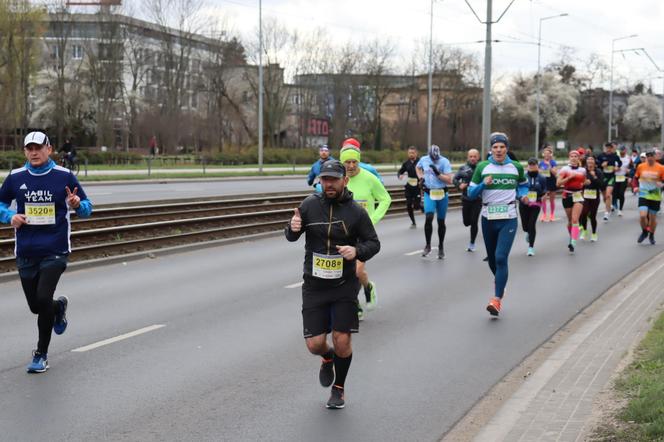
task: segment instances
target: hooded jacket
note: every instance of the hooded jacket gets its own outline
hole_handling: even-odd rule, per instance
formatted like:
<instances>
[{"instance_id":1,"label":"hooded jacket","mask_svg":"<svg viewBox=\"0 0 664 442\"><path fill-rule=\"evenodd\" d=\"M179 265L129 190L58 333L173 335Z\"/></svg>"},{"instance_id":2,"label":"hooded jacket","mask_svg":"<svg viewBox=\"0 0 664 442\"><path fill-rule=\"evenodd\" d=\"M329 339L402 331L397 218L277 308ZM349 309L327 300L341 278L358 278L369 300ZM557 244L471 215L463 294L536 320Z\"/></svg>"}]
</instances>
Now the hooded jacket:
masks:
<instances>
[{"instance_id":1,"label":"hooded jacket","mask_svg":"<svg viewBox=\"0 0 664 442\"><path fill-rule=\"evenodd\" d=\"M353 200L353 195L348 189L344 189L344 193L337 199L326 198L324 194L317 193L309 196L301 203L299 210L302 221L302 229L298 232L292 232L289 222L285 230L286 239L292 242L297 241L301 235L305 233L305 255L303 267L304 277L313 279L318 285L328 287L335 287L357 279L355 271L355 261L359 260L364 262L370 259L380 251L380 243L372 222L366 210ZM339 255L336 246L348 245L356 247L357 253L356 259L350 261L344 260L342 277L338 279L323 279L312 276L313 253L328 255Z\"/></svg>"}]
</instances>

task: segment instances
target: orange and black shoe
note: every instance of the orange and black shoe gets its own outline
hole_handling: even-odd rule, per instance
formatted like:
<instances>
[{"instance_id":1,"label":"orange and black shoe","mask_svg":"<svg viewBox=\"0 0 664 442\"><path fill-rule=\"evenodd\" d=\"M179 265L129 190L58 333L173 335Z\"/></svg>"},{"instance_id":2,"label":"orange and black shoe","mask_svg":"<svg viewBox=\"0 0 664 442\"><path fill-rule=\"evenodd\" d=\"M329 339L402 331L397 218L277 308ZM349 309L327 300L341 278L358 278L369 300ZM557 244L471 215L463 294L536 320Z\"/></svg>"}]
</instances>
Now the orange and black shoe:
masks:
<instances>
[{"instance_id":1,"label":"orange and black shoe","mask_svg":"<svg viewBox=\"0 0 664 442\"><path fill-rule=\"evenodd\" d=\"M500 312L501 308L501 300L498 298L493 297L490 301L487 306L486 309L492 316L498 316Z\"/></svg>"},{"instance_id":2,"label":"orange and black shoe","mask_svg":"<svg viewBox=\"0 0 664 442\"><path fill-rule=\"evenodd\" d=\"M322 387L328 387L333 384L335 378L333 358L325 359L327 358L323 357L321 363L319 374L319 380Z\"/></svg>"},{"instance_id":3,"label":"orange and black shoe","mask_svg":"<svg viewBox=\"0 0 664 442\"><path fill-rule=\"evenodd\" d=\"M329 399L326 405L326 408L331 409L342 409L345 407L344 392L344 388L336 385L334 385L331 390L331 394Z\"/></svg>"}]
</instances>

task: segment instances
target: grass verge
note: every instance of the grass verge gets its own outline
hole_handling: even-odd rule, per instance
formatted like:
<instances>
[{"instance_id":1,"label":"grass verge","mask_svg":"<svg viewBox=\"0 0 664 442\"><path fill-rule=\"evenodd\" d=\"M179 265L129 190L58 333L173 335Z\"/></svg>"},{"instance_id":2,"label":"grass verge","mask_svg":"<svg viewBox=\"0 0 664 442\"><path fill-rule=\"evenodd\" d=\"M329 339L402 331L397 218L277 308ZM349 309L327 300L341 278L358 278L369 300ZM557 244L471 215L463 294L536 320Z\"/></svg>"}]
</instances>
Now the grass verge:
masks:
<instances>
[{"instance_id":1,"label":"grass verge","mask_svg":"<svg viewBox=\"0 0 664 442\"><path fill-rule=\"evenodd\" d=\"M615 384L615 392L620 400L624 400L626 405L615 414L615 419L611 419L612 423L604 426L595 434L593 440L612 441L632 441L636 442L655 441L664 441L664 313L662 313L636 351L633 361L618 378Z\"/></svg>"}]
</instances>

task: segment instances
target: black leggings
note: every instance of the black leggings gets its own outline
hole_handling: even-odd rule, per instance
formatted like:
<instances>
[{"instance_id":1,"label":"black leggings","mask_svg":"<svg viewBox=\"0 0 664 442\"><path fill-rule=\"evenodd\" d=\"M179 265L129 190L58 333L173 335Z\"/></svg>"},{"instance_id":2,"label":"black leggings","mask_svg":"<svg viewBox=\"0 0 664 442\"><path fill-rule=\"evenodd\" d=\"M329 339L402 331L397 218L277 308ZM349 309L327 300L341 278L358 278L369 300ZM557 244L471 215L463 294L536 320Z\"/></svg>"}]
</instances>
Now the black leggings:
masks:
<instances>
[{"instance_id":1,"label":"black leggings","mask_svg":"<svg viewBox=\"0 0 664 442\"><path fill-rule=\"evenodd\" d=\"M536 227L538 218L540 211L540 206L529 206L519 203L519 209L522 226L523 231L528 233L529 247L534 247L536 235Z\"/></svg>"},{"instance_id":2,"label":"black leggings","mask_svg":"<svg viewBox=\"0 0 664 442\"><path fill-rule=\"evenodd\" d=\"M625 192L627 185L627 181L621 182L616 182L613 189L612 200L613 205L618 207L619 210L623 210L624 205L625 201ZM618 202L620 203L618 206Z\"/></svg>"},{"instance_id":3,"label":"black leggings","mask_svg":"<svg viewBox=\"0 0 664 442\"><path fill-rule=\"evenodd\" d=\"M66 268L66 256L42 258L18 258L17 262L22 286L31 312L39 316L37 321L39 333L37 349L41 354L47 354L51 338L51 334L54 323L57 304L53 299L54 293L61 275Z\"/></svg>"},{"instance_id":4,"label":"black leggings","mask_svg":"<svg viewBox=\"0 0 664 442\"><path fill-rule=\"evenodd\" d=\"M582 228L586 229L587 224L587 220L590 219L593 234L597 233L597 214L599 207L600 203L600 199L599 197L595 199L585 199L583 209L579 221Z\"/></svg>"},{"instance_id":5,"label":"black leggings","mask_svg":"<svg viewBox=\"0 0 664 442\"><path fill-rule=\"evenodd\" d=\"M433 223L434 213L426 213L425 224L425 236L426 244L430 246L431 244L431 239L433 231ZM445 218L438 219L438 230L439 246L439 250L442 251L443 249L444 238L446 233L446 229Z\"/></svg>"},{"instance_id":6,"label":"black leggings","mask_svg":"<svg viewBox=\"0 0 664 442\"><path fill-rule=\"evenodd\" d=\"M470 201L466 200L462 200L462 215L463 223L466 227L470 226L470 242L474 244L478 233L479 229L478 223L482 208L482 204L481 200Z\"/></svg>"},{"instance_id":7,"label":"black leggings","mask_svg":"<svg viewBox=\"0 0 664 442\"><path fill-rule=\"evenodd\" d=\"M420 203L421 197L419 192L415 193L410 193L407 189L405 192L407 211L412 223L415 224L414 210L420 210Z\"/></svg>"}]
</instances>

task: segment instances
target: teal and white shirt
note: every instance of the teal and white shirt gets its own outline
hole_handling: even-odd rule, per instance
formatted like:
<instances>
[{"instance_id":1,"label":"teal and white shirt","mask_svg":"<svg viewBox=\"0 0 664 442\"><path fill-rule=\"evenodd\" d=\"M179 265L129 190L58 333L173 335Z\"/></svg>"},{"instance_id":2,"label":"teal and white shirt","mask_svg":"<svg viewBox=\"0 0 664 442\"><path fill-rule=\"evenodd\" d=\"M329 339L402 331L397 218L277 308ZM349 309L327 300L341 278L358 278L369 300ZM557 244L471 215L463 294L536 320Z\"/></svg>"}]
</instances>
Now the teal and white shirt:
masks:
<instances>
[{"instance_id":1,"label":"teal and white shirt","mask_svg":"<svg viewBox=\"0 0 664 442\"><path fill-rule=\"evenodd\" d=\"M469 187L468 194L471 199L481 198L483 204L482 215L490 220L517 218L516 200L526 195L528 190L526 177L524 171L523 166L519 163L506 158L504 162L499 164L491 158L479 163L474 173ZM490 175L493 179L492 184L486 185L483 180Z\"/></svg>"}]
</instances>

